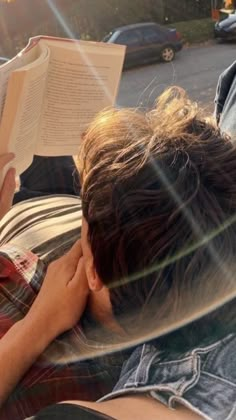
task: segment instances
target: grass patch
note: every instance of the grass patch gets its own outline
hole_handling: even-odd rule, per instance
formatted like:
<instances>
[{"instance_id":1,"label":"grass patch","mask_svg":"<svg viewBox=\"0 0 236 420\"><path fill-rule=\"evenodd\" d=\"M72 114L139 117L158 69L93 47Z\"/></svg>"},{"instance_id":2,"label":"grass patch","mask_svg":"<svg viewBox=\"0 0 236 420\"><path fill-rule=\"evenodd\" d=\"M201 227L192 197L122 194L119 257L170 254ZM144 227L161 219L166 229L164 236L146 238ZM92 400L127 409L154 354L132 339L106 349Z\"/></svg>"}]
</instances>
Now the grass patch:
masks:
<instances>
[{"instance_id":1,"label":"grass patch","mask_svg":"<svg viewBox=\"0 0 236 420\"><path fill-rule=\"evenodd\" d=\"M208 19L203 19L193 20L189 21L177 22L171 25L170 26L177 29L181 34L185 44L192 44L206 41L210 40L214 38L214 26L215 22L210 18L206 18Z\"/></svg>"}]
</instances>

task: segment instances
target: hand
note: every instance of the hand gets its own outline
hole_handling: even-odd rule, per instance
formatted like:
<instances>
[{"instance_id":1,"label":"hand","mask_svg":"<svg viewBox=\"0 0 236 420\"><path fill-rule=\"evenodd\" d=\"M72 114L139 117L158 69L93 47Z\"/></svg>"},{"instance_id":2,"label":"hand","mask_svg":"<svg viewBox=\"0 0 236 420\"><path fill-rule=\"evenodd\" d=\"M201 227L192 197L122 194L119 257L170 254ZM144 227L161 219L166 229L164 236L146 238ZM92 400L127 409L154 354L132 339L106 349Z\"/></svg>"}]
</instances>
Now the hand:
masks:
<instances>
[{"instance_id":1,"label":"hand","mask_svg":"<svg viewBox=\"0 0 236 420\"><path fill-rule=\"evenodd\" d=\"M81 242L78 240L67 254L49 265L42 287L34 303L25 318L40 327L39 330L43 330L47 335L48 342L52 340L61 333L73 327L82 315L86 305L89 292L88 284L85 272L84 261L82 254Z\"/></svg>"},{"instance_id":2,"label":"hand","mask_svg":"<svg viewBox=\"0 0 236 420\"><path fill-rule=\"evenodd\" d=\"M14 168L10 168L7 172L4 179L2 187L0 191L0 219L8 212L12 205L14 195L16 186L15 177L15 170ZM4 169L5 165L15 158L13 153L7 153L5 154L0 155L0 172Z\"/></svg>"}]
</instances>

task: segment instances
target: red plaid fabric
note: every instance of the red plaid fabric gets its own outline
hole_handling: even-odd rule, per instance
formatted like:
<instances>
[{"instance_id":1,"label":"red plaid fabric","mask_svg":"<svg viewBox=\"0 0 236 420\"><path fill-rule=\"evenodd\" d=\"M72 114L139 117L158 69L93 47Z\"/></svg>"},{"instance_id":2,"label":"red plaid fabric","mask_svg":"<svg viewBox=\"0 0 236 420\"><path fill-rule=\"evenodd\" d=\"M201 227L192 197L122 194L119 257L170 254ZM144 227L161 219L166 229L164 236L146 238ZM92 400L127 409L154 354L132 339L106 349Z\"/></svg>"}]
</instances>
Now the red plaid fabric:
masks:
<instances>
[{"instance_id":1,"label":"red plaid fabric","mask_svg":"<svg viewBox=\"0 0 236 420\"><path fill-rule=\"evenodd\" d=\"M112 390L118 378L124 359L123 354L109 355L91 360L78 361L81 352L85 352L86 346L89 351L95 343L89 343L79 325L74 329L64 334L54 341L27 373L10 396L0 411L0 420L20 420L33 415L42 408L53 403L70 399L95 400ZM12 244L2 246L0 256L0 337L2 337L13 324L24 317L32 304L43 280L46 268L44 262L31 252L22 250Z\"/></svg>"}]
</instances>

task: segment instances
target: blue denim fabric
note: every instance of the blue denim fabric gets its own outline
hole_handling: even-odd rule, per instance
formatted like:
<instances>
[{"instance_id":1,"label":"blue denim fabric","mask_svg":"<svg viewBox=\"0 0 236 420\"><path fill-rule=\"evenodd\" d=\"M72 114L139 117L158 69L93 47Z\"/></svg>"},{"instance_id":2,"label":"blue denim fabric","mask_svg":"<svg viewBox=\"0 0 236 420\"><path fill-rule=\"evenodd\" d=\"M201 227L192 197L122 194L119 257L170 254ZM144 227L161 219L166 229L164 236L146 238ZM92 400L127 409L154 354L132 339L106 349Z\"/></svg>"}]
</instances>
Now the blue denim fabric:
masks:
<instances>
[{"instance_id":1,"label":"blue denim fabric","mask_svg":"<svg viewBox=\"0 0 236 420\"><path fill-rule=\"evenodd\" d=\"M215 102L215 116L220 126L221 130L228 133L232 136L236 136L236 61L229 67L220 75L216 91Z\"/></svg>"},{"instance_id":2,"label":"blue denim fabric","mask_svg":"<svg viewBox=\"0 0 236 420\"><path fill-rule=\"evenodd\" d=\"M180 402L208 420L236 420L236 335L230 335L223 339L209 346L195 349L189 353L184 354L179 358L169 356L169 358L164 360L157 347L151 344L145 344L140 346L135 349L128 360L124 363L120 378L112 393L102 398L100 402L113 397L130 393L148 393L154 398L168 406L174 408L176 403Z\"/></svg>"}]
</instances>

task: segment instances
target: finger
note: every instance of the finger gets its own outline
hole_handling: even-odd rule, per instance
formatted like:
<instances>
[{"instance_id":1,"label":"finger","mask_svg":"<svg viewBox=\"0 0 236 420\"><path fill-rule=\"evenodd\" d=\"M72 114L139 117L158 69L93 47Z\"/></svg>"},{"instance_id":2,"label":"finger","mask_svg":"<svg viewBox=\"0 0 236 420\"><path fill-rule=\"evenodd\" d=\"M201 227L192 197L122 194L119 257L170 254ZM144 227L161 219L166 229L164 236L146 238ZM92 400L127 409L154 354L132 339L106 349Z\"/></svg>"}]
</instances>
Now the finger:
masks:
<instances>
[{"instance_id":1,"label":"finger","mask_svg":"<svg viewBox=\"0 0 236 420\"><path fill-rule=\"evenodd\" d=\"M7 173L4 180L0 195L0 211L1 217L9 210L12 205L14 195L16 186L15 175L15 170L14 168L10 168Z\"/></svg>"},{"instance_id":2,"label":"finger","mask_svg":"<svg viewBox=\"0 0 236 420\"><path fill-rule=\"evenodd\" d=\"M69 251L64 257L69 260L78 262L78 261L82 256L82 251L81 240L79 240L75 242L75 243Z\"/></svg>"},{"instance_id":3,"label":"finger","mask_svg":"<svg viewBox=\"0 0 236 420\"><path fill-rule=\"evenodd\" d=\"M73 277L70 282L70 286L76 288L78 293L81 293L85 295L88 295L89 291L89 287L85 269L84 258L85 257L81 257L79 260L76 271Z\"/></svg>"},{"instance_id":4,"label":"finger","mask_svg":"<svg viewBox=\"0 0 236 420\"><path fill-rule=\"evenodd\" d=\"M4 180L1 191L1 200L5 202L9 202L10 198L11 200L13 196L15 191L16 185L16 181L15 176L16 178L16 172L14 168L10 168L7 172L5 177Z\"/></svg>"},{"instance_id":5,"label":"finger","mask_svg":"<svg viewBox=\"0 0 236 420\"><path fill-rule=\"evenodd\" d=\"M85 309L88 300L89 294L89 287L86 275L84 261L84 257L81 257L77 266L76 272L75 273L73 277L67 286L67 287L71 289L74 296L76 296L77 304L78 315L78 319L80 318Z\"/></svg>"},{"instance_id":6,"label":"finger","mask_svg":"<svg viewBox=\"0 0 236 420\"><path fill-rule=\"evenodd\" d=\"M0 156L0 170L2 170L7 163L8 163L15 158L15 157L14 153L6 153L1 155Z\"/></svg>"},{"instance_id":7,"label":"finger","mask_svg":"<svg viewBox=\"0 0 236 420\"><path fill-rule=\"evenodd\" d=\"M76 271L77 267L79 261L82 256L82 253L81 240L78 240L66 254L50 263L48 270L53 271L61 270L66 267L67 277L67 282L69 282L73 277Z\"/></svg>"},{"instance_id":8,"label":"finger","mask_svg":"<svg viewBox=\"0 0 236 420\"><path fill-rule=\"evenodd\" d=\"M77 267L79 261L82 256L82 251L81 242L79 239L72 247L68 253L63 256L63 261L66 266L70 267L70 272L72 273L72 277L73 277L76 271Z\"/></svg>"}]
</instances>

